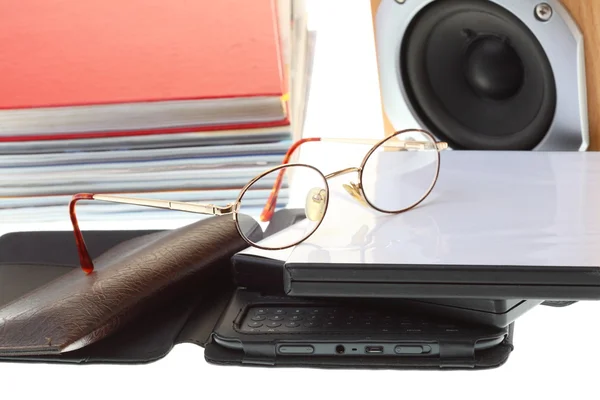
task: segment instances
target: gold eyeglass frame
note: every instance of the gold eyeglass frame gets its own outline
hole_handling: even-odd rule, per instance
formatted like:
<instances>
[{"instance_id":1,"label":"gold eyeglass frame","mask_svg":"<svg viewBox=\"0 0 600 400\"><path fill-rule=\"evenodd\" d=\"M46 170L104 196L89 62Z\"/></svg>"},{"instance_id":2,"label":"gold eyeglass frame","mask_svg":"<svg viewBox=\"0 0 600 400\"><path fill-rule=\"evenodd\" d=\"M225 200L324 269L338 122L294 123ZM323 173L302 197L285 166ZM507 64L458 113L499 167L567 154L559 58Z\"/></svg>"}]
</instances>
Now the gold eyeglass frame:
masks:
<instances>
[{"instance_id":1,"label":"gold eyeglass frame","mask_svg":"<svg viewBox=\"0 0 600 400\"><path fill-rule=\"evenodd\" d=\"M211 204L197 204L188 202L134 198L113 195L82 193L74 195L69 204L69 212L72 223L82 269L87 273L91 273L94 268L92 261L84 241L75 212L75 204L81 200L96 200L124 204L179 211L208 215L219 216L232 214L238 233L250 246L265 250L283 250L297 245L305 241L318 229L325 217L329 203L329 179L354 172L358 172L358 183L352 183L343 186L349 194L356 200L382 213L389 214L397 214L410 210L422 202L432 191L438 179L440 168L440 151L448 148L447 142L437 142L430 133L421 129L405 129L394 133L379 140L367 139L319 138L302 138L290 147L282 164L267 170L258 175L248 182L241 190L235 201L225 206L219 206ZM301 240L289 245L275 248L262 246L250 241L242 231L239 224L238 215L243 197L253 184L267 175L291 167L299 167L308 168L318 173L323 179L327 195L321 218L312 231ZM393 138L409 132L415 132L423 135L428 138L428 142L418 141L400 141L404 149L425 149L426 145L433 144L436 151L436 170L434 178L428 189L420 199L409 207L399 210L390 211L381 209L373 205L368 199L362 186L364 168L371 155L383 144ZM323 142L358 144L372 144L372 148L365 155L359 167L350 167L325 175L316 167L302 163L288 163L292 153L303 143L318 141ZM263 211L269 211L271 216L281 185L283 171L280 172Z\"/></svg>"}]
</instances>

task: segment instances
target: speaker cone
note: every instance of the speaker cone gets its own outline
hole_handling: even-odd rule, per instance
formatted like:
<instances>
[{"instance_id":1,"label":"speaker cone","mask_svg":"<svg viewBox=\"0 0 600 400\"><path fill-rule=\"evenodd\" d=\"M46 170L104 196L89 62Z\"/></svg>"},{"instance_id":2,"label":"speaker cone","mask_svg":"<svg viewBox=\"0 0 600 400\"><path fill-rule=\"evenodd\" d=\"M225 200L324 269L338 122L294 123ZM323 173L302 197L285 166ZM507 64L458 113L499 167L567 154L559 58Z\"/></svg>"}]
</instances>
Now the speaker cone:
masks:
<instances>
[{"instance_id":1,"label":"speaker cone","mask_svg":"<svg viewBox=\"0 0 600 400\"><path fill-rule=\"evenodd\" d=\"M404 37L401 49L400 62L404 86L414 112L435 135L457 149L508 150L530 150L537 146L547 133L553 120L556 106L556 88L551 65L540 43L524 23L503 7L486 0L445 0L431 2L413 19Z\"/></svg>"}]
</instances>

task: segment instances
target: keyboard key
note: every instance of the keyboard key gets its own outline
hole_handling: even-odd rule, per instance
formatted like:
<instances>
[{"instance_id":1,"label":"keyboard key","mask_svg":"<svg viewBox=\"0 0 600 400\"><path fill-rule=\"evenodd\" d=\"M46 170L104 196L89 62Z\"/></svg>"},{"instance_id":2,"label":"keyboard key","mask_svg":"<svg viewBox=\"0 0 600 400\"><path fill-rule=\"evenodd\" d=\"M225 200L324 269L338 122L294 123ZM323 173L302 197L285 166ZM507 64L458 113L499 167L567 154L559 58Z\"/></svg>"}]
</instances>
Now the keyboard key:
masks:
<instances>
[{"instance_id":1,"label":"keyboard key","mask_svg":"<svg viewBox=\"0 0 600 400\"><path fill-rule=\"evenodd\" d=\"M304 323L304 327L312 328L320 326L321 325L317 322L315 321L312 321Z\"/></svg>"},{"instance_id":2,"label":"keyboard key","mask_svg":"<svg viewBox=\"0 0 600 400\"><path fill-rule=\"evenodd\" d=\"M324 331L368 334L377 332L391 335L400 334L438 334L459 332L457 326L450 323L433 320L428 320L425 316L417 315L413 317L394 313L390 311L378 311L329 307L299 307L295 305L290 307L276 306L251 308L242 325L244 332L258 334L304 332L320 332L319 328Z\"/></svg>"}]
</instances>

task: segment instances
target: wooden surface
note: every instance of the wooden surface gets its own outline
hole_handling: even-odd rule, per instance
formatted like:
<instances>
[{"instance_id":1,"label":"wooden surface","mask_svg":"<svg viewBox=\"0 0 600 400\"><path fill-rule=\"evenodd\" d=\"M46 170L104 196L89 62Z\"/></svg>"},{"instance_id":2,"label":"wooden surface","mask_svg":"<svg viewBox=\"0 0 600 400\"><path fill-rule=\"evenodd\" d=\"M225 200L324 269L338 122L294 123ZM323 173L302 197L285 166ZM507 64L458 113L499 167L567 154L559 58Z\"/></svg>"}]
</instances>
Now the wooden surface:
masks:
<instances>
[{"instance_id":1,"label":"wooden surface","mask_svg":"<svg viewBox=\"0 0 600 400\"><path fill-rule=\"evenodd\" d=\"M600 0L561 0L564 5L576 21L584 35L586 64L588 100L589 130L590 132L590 150L596 151L600 151L600 40Z\"/></svg>"}]
</instances>

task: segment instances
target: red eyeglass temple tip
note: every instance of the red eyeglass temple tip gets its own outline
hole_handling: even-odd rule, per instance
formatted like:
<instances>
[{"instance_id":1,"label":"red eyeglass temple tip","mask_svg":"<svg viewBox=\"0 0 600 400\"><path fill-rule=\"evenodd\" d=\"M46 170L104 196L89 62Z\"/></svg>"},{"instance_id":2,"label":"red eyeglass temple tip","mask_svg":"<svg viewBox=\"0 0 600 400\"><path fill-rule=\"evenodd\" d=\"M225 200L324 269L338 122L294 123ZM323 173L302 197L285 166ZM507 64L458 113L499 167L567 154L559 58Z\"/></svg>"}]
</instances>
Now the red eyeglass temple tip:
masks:
<instances>
[{"instance_id":1,"label":"red eyeglass temple tip","mask_svg":"<svg viewBox=\"0 0 600 400\"><path fill-rule=\"evenodd\" d=\"M81 193L73 196L69 204L69 213L73 228L74 235L81 267L86 274L92 273L94 269L93 263L90 256L84 241L79 225L76 215L75 208L77 201L82 200L94 200L94 194L88 193Z\"/></svg>"},{"instance_id":2,"label":"red eyeglass temple tip","mask_svg":"<svg viewBox=\"0 0 600 400\"><path fill-rule=\"evenodd\" d=\"M269 222L272 217L274 213L274 206L275 202L271 200L271 198L270 197L267 203L267 204L263 210L259 217L261 222Z\"/></svg>"}]
</instances>

